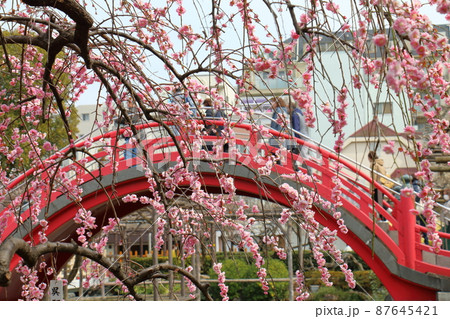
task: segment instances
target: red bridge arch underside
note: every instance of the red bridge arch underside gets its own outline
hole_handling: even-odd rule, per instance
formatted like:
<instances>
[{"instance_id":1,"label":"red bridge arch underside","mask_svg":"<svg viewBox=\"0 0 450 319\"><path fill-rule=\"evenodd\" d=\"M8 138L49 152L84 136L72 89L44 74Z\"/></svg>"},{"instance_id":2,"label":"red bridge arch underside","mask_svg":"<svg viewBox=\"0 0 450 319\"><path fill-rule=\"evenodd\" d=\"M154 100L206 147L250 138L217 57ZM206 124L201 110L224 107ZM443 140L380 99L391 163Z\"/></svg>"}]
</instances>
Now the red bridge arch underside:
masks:
<instances>
[{"instance_id":1,"label":"red bridge arch underside","mask_svg":"<svg viewBox=\"0 0 450 319\"><path fill-rule=\"evenodd\" d=\"M347 234L339 232L339 237L351 247L367 264L375 273L387 289L394 300L436 300L436 290L425 286L418 285L392 274L379 257L372 254L372 250L350 230ZM111 186L106 187L107 193L101 190L84 196L82 202L85 208L91 210L99 223L106 221L109 217L113 217L113 205L119 219L143 206L139 203L133 204L121 202L120 198L128 194L146 195L148 187L147 179L143 176L142 177L124 181L114 185L114 206L110 201L110 197L113 193ZM60 240L69 241L77 237L75 231L78 225L74 223L73 219L79 207L72 203L55 213L48 219L50 227L47 232L50 241L56 241ZM235 186L238 194L258 198L267 195L273 200L281 205L289 206L286 198L277 187L267 184L265 190L256 186L254 180L235 176ZM4 300L16 300L20 298L21 284L16 274L7 288L0 288L0 298ZM202 173L202 185L210 192L221 192L217 176L212 173ZM326 212L317 210L315 217L319 223L333 230L339 228L335 220ZM67 254L59 254L55 265L59 270L71 256ZM20 258L15 254L10 269L15 268ZM37 243L38 237L37 233L40 229L35 229L32 236ZM32 239L28 236L27 240ZM97 230L101 229L100 225ZM179 185L182 187L187 185Z\"/></svg>"}]
</instances>

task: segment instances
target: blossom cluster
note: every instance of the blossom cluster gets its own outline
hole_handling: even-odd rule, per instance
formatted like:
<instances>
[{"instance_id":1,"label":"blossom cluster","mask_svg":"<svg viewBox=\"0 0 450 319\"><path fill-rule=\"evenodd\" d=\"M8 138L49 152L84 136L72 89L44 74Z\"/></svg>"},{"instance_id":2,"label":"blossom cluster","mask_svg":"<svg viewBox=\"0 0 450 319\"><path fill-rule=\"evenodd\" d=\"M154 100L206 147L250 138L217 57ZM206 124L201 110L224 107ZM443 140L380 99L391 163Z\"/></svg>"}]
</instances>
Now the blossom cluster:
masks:
<instances>
[{"instance_id":1,"label":"blossom cluster","mask_svg":"<svg viewBox=\"0 0 450 319\"><path fill-rule=\"evenodd\" d=\"M83 225L78 228L77 228L76 232L79 236L78 239L83 246L87 246L88 244L88 240L92 235L92 231L97 228L96 219L96 218L92 216L92 212L87 210L83 208L80 208L77 212L76 216L74 218L75 223Z\"/></svg>"},{"instance_id":2,"label":"blossom cluster","mask_svg":"<svg viewBox=\"0 0 450 319\"><path fill-rule=\"evenodd\" d=\"M228 293L228 286L225 285L225 272L223 272L221 271L222 265L221 263L214 263L213 268L213 269L218 276L218 285L220 289L220 294L222 298L222 301L227 301L229 300Z\"/></svg>"},{"instance_id":3,"label":"blossom cluster","mask_svg":"<svg viewBox=\"0 0 450 319\"><path fill-rule=\"evenodd\" d=\"M19 265L16 269L17 273L21 274L20 279L22 283L22 290L21 295L24 300L33 301L43 300L45 289L47 288L47 284L43 282L39 283L38 271L30 269L27 265Z\"/></svg>"}]
</instances>

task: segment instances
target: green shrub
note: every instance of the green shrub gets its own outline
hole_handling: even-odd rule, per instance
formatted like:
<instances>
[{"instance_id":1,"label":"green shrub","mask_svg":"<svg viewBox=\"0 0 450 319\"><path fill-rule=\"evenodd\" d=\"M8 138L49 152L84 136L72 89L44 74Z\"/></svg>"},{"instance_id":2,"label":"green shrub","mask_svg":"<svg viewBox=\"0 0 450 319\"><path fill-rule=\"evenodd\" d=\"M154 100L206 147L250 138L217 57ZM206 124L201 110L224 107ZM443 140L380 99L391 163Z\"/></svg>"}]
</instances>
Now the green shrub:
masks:
<instances>
[{"instance_id":1,"label":"green shrub","mask_svg":"<svg viewBox=\"0 0 450 319\"><path fill-rule=\"evenodd\" d=\"M266 263L264 266L267 270L268 275L267 279L270 287L269 293L265 295L259 282L225 282L229 288L228 293L230 300L287 300L289 292L288 290L289 282L272 282L269 278L288 278L287 262L273 258L266 258ZM371 270L354 271L354 277L357 282L356 288L352 291L345 280L345 275L339 270L330 271L331 276L330 281L333 282L333 289L337 289L337 291L352 292L358 294L369 295L376 300L383 300L389 294L376 276ZM223 264L222 271L225 271L227 279L257 279L257 270L251 253L241 252L227 253L226 261L224 253L216 253L215 260ZM305 271L306 285L309 289L311 285L325 286L321 280L321 273L317 270L309 268ZM202 274L207 274L212 278L218 278L212 269L213 259L210 255L203 255L201 257L202 269L201 267ZM137 270L153 266L152 257L132 257L132 267ZM220 300L220 291L217 284L211 284L210 292L214 299ZM163 263L168 261L168 257L158 257L159 263ZM174 258L174 264L181 265L180 258ZM294 265L298 264L297 254L294 254ZM305 258L311 257L310 252L305 251ZM190 257L186 261L186 266L190 265ZM359 257L354 255L358 262L362 263Z\"/></svg>"},{"instance_id":2,"label":"green shrub","mask_svg":"<svg viewBox=\"0 0 450 319\"><path fill-rule=\"evenodd\" d=\"M246 278L249 272L249 265L245 261L238 259L233 260L229 259L222 262L222 270L227 278L238 279ZM229 288L228 292L228 296L230 300L243 300L243 294L244 296L243 288L243 284L239 282L227 282L226 284ZM212 297L216 300L221 300L220 291L218 284L214 283L215 284L211 284L210 292ZM211 267L209 274L211 278L217 279L218 276Z\"/></svg>"},{"instance_id":3,"label":"green shrub","mask_svg":"<svg viewBox=\"0 0 450 319\"><path fill-rule=\"evenodd\" d=\"M260 299L252 299L255 300L287 300L289 296L289 290L288 292L289 282L277 282L271 281L271 278L288 278L289 276L288 270L284 262L278 259L272 259L268 258L270 259L266 259L266 263L264 266L267 270L267 279L270 288L267 295L264 294L262 290L262 285L258 282L258 291L254 291L248 292L249 297L250 296L254 295L254 298L262 298ZM251 275L255 276L257 272L257 268L255 265L251 265Z\"/></svg>"},{"instance_id":4,"label":"green shrub","mask_svg":"<svg viewBox=\"0 0 450 319\"><path fill-rule=\"evenodd\" d=\"M151 257L132 257L130 258L131 262L131 267L136 270L144 269L149 267L153 266L153 258ZM168 257L158 257L158 263L164 263L168 261Z\"/></svg>"},{"instance_id":5,"label":"green shrub","mask_svg":"<svg viewBox=\"0 0 450 319\"><path fill-rule=\"evenodd\" d=\"M371 270L366 270L362 271L353 271L354 277L357 283L355 290L372 294L381 289L383 286L381 282ZM349 290L348 284L345 280L345 276L342 272L338 271L330 271L330 281L333 282L333 286L343 290ZM306 282L307 286L316 285L324 285L321 279L321 273L317 270L310 270L305 272Z\"/></svg>"},{"instance_id":6,"label":"green shrub","mask_svg":"<svg viewBox=\"0 0 450 319\"><path fill-rule=\"evenodd\" d=\"M268 259L266 262L266 267L268 276L268 280L270 289L267 295L263 292L261 283L257 282L226 282L226 284L229 288L228 293L230 300L260 301L269 300L286 300L288 297L288 282L272 282L270 278L288 278L288 269L282 261L274 259ZM254 264L250 264L241 259L227 259L222 264L222 271L225 272L226 279L257 279L257 268ZM210 290L212 297L216 300L220 300L220 290L217 284L212 284ZM211 278L217 278L217 275L212 269L208 272Z\"/></svg>"},{"instance_id":7,"label":"green shrub","mask_svg":"<svg viewBox=\"0 0 450 319\"><path fill-rule=\"evenodd\" d=\"M369 284L370 289L370 293L373 299L377 301L383 301L387 299L385 299L389 294L387 290L383 285L377 276L371 271L370 271L368 276L367 276Z\"/></svg>"}]
</instances>

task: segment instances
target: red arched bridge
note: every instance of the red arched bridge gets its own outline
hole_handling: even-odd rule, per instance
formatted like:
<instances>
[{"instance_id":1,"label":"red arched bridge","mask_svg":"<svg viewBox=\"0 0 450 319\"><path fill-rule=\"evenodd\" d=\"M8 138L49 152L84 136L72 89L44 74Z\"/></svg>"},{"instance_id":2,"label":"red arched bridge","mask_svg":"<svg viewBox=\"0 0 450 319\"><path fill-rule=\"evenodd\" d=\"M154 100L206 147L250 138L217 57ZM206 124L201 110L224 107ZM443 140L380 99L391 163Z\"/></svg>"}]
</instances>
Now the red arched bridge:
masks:
<instances>
[{"instance_id":1,"label":"red arched bridge","mask_svg":"<svg viewBox=\"0 0 450 319\"><path fill-rule=\"evenodd\" d=\"M349 231L345 234L338 231L339 237L361 256L382 282L394 300L437 300L438 292L450 292L450 250L441 250L437 253L431 251L430 247L421 243L420 231L427 231L416 223L416 218L409 210L415 206L411 197L398 199L387 190L383 189L387 210L373 202L369 186L372 182L370 174L331 152L312 143L299 139L294 139L315 155L305 158L287 151L284 155L284 160L273 166L270 176L259 178L257 183L254 169L262 166L255 162L255 155L260 151L275 151L263 141L255 126L237 123L232 127L236 133L236 148L240 150L239 156L231 158L232 150L219 156L218 160L223 160L222 170L235 178L236 194L260 198L261 196L281 205L289 206L288 200L277 186L285 182L294 187L306 187L317 192L324 200L332 201L333 177L337 176L341 185L342 199L341 213ZM125 204L119 199L128 194L144 195L148 193L148 183L143 171L139 165L140 157L124 158L124 150L129 151L132 146L118 142L126 129L122 128L77 144L76 148L91 147L92 157L86 157L88 170L73 178L68 177L67 182L81 184L83 191L81 195L83 206L95 216L97 221L103 221L115 215L122 217L139 208L141 203ZM78 204L60 191L55 190L50 193L41 195L39 218L48 220L47 238L51 241L69 241L78 237L75 232L78 226L73 220L79 208ZM157 123L137 126L139 130L151 135L143 144L153 164L161 171L174 164L179 155L171 137L157 136L154 132L163 130ZM40 225L29 222L30 209L24 207L13 214L11 205L2 211L0 217L7 224L1 235L2 242L9 237L16 237L39 243ZM217 175L206 162L199 161L196 170L200 173L203 186L210 192L222 192ZM0 288L0 299L20 299L21 284L18 275L13 275L9 286ZM314 206L316 221L331 229L340 229L327 207ZM314 176L314 181L295 181L282 177L294 172L293 160L304 164L298 168ZM27 182L28 178L34 176L38 169L32 169L13 181L6 189L11 192ZM57 269L61 268L71 256L61 253L54 262ZM115 152L117 161L100 164L105 157ZM389 227L376 222L374 216L382 215L389 223ZM10 265L11 270L17 266L20 258L15 254ZM288 139L293 138L271 130L272 135ZM43 170L40 176L41 180L49 180L47 172ZM103 142L94 153L91 145ZM217 137L207 136L204 140L214 141ZM223 121L215 120L210 124L221 125ZM449 234L439 233L442 238L450 238ZM179 187L189 187L188 183ZM339 174L335 173L339 166ZM383 188L376 183L376 187Z\"/></svg>"}]
</instances>

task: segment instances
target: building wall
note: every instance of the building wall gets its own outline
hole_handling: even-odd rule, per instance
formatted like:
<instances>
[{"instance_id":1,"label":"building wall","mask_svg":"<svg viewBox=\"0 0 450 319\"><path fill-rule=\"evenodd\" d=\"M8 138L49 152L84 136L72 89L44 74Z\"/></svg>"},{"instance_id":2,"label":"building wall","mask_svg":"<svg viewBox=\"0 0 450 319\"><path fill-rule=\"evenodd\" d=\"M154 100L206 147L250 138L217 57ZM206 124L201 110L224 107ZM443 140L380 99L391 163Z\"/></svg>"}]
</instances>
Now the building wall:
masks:
<instances>
[{"instance_id":1,"label":"building wall","mask_svg":"<svg viewBox=\"0 0 450 319\"><path fill-rule=\"evenodd\" d=\"M89 133L97 127L94 124L96 119L100 121L102 120L101 115L102 117L102 112L98 108L96 104L90 104L88 105L81 105L77 106L78 116L79 114L80 120L78 125L79 133L78 133L80 137Z\"/></svg>"},{"instance_id":2,"label":"building wall","mask_svg":"<svg viewBox=\"0 0 450 319\"><path fill-rule=\"evenodd\" d=\"M349 90L347 101L349 104L347 108L347 124L343 129L345 136L349 136L372 120L377 116L378 120L385 125L400 132L403 132L405 125L401 111L406 109L405 105L399 108L399 101L392 96L389 97L385 84L381 83L379 90L370 85L368 92L363 89L359 91L353 88L351 80L352 62L345 53L327 52L322 55L322 63L327 76L329 76L328 81L324 76L320 76L315 77L316 83L315 91L317 104L316 107L320 107L320 103L329 101L332 107L340 107L333 92L333 88L328 82L332 83L334 87L339 88L345 87ZM327 117L319 110L316 112L317 116L316 128L311 131L311 137L316 140L321 140L326 146L333 147L336 138L334 137ZM376 109L376 105L381 105L381 103L391 103L392 107L392 113L378 113Z\"/></svg>"},{"instance_id":3,"label":"building wall","mask_svg":"<svg viewBox=\"0 0 450 319\"><path fill-rule=\"evenodd\" d=\"M219 95L223 96L225 101L230 104L234 104L235 100L236 100L235 95L236 94L235 89L231 84L226 81L219 83L218 84L215 76L211 74L206 74L202 75L196 75L195 78L204 85L211 89L215 89ZM199 93L202 98L207 98L206 94Z\"/></svg>"}]
</instances>

